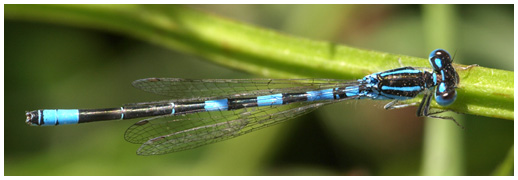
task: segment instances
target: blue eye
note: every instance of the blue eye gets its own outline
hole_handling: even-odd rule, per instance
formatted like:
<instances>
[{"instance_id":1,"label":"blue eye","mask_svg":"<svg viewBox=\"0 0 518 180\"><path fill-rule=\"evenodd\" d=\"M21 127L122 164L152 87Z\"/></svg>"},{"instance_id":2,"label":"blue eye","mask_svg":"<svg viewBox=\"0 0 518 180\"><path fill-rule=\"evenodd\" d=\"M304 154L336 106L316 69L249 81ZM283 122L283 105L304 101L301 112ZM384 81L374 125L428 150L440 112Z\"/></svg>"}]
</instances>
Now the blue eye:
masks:
<instances>
[{"instance_id":1,"label":"blue eye","mask_svg":"<svg viewBox=\"0 0 518 180\"><path fill-rule=\"evenodd\" d=\"M434 62L435 64L439 69L442 68L442 62L440 58L435 58Z\"/></svg>"},{"instance_id":2,"label":"blue eye","mask_svg":"<svg viewBox=\"0 0 518 180\"><path fill-rule=\"evenodd\" d=\"M448 106L452 104L456 99L456 95L457 96L455 88L451 86L448 86L445 82L441 82L437 88L435 95L435 99L438 104L442 106Z\"/></svg>"},{"instance_id":3,"label":"blue eye","mask_svg":"<svg viewBox=\"0 0 518 180\"><path fill-rule=\"evenodd\" d=\"M429 56L429 61L434 70L434 71L438 71L442 69L452 62L452 60L450 54L445 50L441 49L437 49L433 51L432 51Z\"/></svg>"}]
</instances>

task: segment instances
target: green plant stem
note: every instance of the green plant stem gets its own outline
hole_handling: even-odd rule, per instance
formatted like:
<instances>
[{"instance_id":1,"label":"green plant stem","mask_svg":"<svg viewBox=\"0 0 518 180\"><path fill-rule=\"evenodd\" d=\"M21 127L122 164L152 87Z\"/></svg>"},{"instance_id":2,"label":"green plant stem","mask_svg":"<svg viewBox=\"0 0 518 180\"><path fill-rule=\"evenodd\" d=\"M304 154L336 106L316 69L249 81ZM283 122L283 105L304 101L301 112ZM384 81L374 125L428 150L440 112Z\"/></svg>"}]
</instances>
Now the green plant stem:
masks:
<instances>
[{"instance_id":1,"label":"green plant stem","mask_svg":"<svg viewBox=\"0 0 518 180\"><path fill-rule=\"evenodd\" d=\"M465 163L463 154L464 150L463 147L464 141L462 129L452 125L449 121L435 119L425 121L424 137L423 144L423 165L421 171L421 175L445 176L460 175L464 175ZM455 27L457 18L454 5L422 5L424 29L426 35L427 45L430 49L434 49L438 47L442 47L446 48L455 47L453 39L456 37ZM462 124L462 117L455 117L451 112L446 116L452 116ZM435 19L443 19L438 23Z\"/></svg>"},{"instance_id":2,"label":"green plant stem","mask_svg":"<svg viewBox=\"0 0 518 180\"><path fill-rule=\"evenodd\" d=\"M304 77L350 79L360 78L367 74L401 66L398 61L400 57L402 62L406 66L428 67L427 59L358 49L329 42L323 42L295 37L229 20L182 6L144 5L4 5L5 17L11 19L49 22L105 30L123 34L167 47L201 56L211 61L225 66L268 77L279 78L300 78ZM458 89L458 99L452 106L445 108L433 103L432 108L447 109L462 113L513 120L514 83L513 72L481 67L476 67L468 70L458 70L461 77L461 83Z\"/></svg>"}]
</instances>

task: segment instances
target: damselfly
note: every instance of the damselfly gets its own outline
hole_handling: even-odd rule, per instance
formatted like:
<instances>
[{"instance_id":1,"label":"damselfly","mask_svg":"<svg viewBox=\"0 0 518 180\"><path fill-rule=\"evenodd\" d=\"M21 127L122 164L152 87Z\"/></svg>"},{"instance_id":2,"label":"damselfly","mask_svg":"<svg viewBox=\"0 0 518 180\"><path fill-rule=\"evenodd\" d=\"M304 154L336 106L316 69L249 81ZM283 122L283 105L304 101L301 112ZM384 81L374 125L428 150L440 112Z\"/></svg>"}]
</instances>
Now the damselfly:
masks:
<instances>
[{"instance_id":1,"label":"damselfly","mask_svg":"<svg viewBox=\"0 0 518 180\"><path fill-rule=\"evenodd\" d=\"M26 123L38 126L48 126L83 123L110 120L119 120L148 117L133 124L125 133L125 139L130 142L142 144L137 153L141 155L155 155L185 150L232 138L300 116L325 105L351 99L393 100L383 108L388 109L401 108L418 104L402 104L397 101L411 99L422 93L424 96L418 107L417 116L424 116L451 120L458 124L452 117L435 116L436 112L430 112L430 103L433 95L438 105L447 106L454 102L457 94L455 89L459 82L459 77L453 66L450 54L446 50L438 49L431 52L429 61L434 71L430 72L411 67L403 67L386 71L370 74L359 80L307 79L213 79L195 80L172 78L151 78L134 81L133 86L148 92L171 97L173 100L140 103L127 105L122 107L101 109L53 109L37 110L26 113Z\"/></svg>"}]
</instances>

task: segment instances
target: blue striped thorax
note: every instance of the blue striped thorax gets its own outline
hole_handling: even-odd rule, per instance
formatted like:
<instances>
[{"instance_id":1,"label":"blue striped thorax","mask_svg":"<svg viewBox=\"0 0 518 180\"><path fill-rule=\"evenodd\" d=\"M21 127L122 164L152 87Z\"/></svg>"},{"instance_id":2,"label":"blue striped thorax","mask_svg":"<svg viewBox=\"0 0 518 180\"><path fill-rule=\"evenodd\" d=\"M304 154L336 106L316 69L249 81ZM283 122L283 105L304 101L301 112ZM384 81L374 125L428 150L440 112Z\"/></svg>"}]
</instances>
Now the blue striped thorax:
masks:
<instances>
[{"instance_id":1,"label":"blue striped thorax","mask_svg":"<svg viewBox=\"0 0 518 180\"><path fill-rule=\"evenodd\" d=\"M434 85L432 75L432 73L422 71L412 67L404 67L377 73L375 73L365 76L363 79L359 80L361 89L364 89L365 97L381 100L386 99L393 99L404 100L413 98L423 91L423 90L431 87Z\"/></svg>"}]
</instances>

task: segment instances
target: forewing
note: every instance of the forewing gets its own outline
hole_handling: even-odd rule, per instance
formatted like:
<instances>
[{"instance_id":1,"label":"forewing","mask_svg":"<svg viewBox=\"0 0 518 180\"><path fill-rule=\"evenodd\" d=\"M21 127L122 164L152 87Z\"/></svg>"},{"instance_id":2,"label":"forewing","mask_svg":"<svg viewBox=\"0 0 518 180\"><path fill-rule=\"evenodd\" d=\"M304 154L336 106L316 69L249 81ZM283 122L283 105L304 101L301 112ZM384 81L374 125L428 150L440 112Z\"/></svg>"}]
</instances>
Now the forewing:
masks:
<instances>
[{"instance_id":1,"label":"forewing","mask_svg":"<svg viewBox=\"0 0 518 180\"><path fill-rule=\"evenodd\" d=\"M162 154L185 150L228 139L235 137L294 118L307 113L323 105L339 101L330 101L326 102L303 102L295 103L279 106L271 106L247 108L230 111L217 111L198 113L181 116L169 116L144 120L138 122L131 126L126 132L125 137L129 142L136 143L143 143L137 153L140 155L153 155Z\"/></svg>"},{"instance_id":2,"label":"forewing","mask_svg":"<svg viewBox=\"0 0 518 180\"><path fill-rule=\"evenodd\" d=\"M134 81L133 86L144 91L171 97L174 99L183 99L208 97L219 97L232 98L258 96L262 95L280 93L298 92L344 86L357 83L356 81L327 79L192 79L170 78L148 78Z\"/></svg>"}]
</instances>

